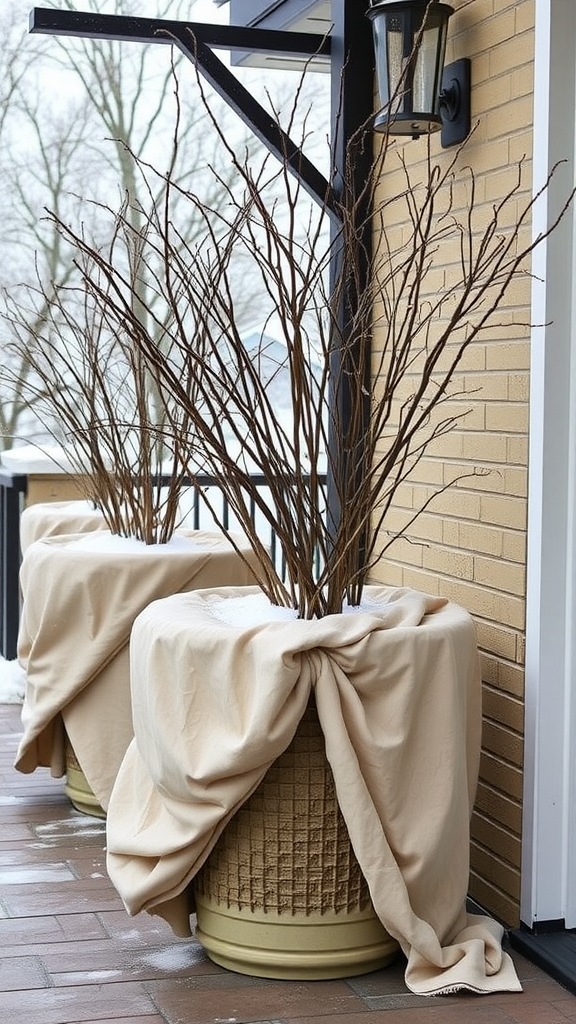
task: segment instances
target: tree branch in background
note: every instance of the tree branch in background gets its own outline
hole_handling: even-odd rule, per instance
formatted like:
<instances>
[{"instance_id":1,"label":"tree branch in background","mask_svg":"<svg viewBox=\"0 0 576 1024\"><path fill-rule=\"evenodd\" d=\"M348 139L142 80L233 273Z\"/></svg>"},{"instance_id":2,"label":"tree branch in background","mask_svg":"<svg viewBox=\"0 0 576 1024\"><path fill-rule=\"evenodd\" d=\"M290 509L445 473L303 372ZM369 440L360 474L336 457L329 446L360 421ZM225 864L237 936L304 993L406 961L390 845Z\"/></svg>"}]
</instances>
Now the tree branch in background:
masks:
<instances>
[{"instance_id":1,"label":"tree branch in background","mask_svg":"<svg viewBox=\"0 0 576 1024\"><path fill-rule=\"evenodd\" d=\"M0 304L5 306L4 295L16 300L41 279L46 299L51 299L52 281L63 285L71 267L67 250L52 221L42 216L46 207L64 221L82 223L97 244L105 243L110 226L106 219L100 228L98 221L102 198L113 205L128 195L135 234L139 230L140 205L149 202L130 151L163 164L164 154L171 152L173 72L170 47L99 39L41 37L27 33L29 6L24 0L2 0L0 7L0 33L3 43L0 61L0 236L3 258L0 270ZM17 362L9 348L10 330L5 320L0 338L0 448L14 444L18 439L47 440L34 415L35 397L30 389L25 396L15 381L25 382L34 376L28 355L34 346L35 324ZM174 52L174 62L191 88L186 90L179 151L180 164L170 172L175 179L205 183L212 204L217 205L224 189L204 170L207 162L218 163L217 140L207 129L205 113L194 100L194 71L184 56ZM125 15L142 13L138 0L86 0L85 7L96 14L103 8ZM161 0L157 17L190 16L190 0ZM253 145L246 131L234 129L239 146ZM220 103L220 115L230 127L235 125L234 116ZM190 239L195 238L196 224L188 219L184 232ZM51 6L75 8L74 0L52 0ZM254 313L247 302L237 313L252 319ZM162 179L155 179L156 201L161 204ZM222 181L228 185L226 167L221 164ZM148 284L142 276L138 283L143 294ZM12 380L4 385L6 367Z\"/></svg>"}]
</instances>

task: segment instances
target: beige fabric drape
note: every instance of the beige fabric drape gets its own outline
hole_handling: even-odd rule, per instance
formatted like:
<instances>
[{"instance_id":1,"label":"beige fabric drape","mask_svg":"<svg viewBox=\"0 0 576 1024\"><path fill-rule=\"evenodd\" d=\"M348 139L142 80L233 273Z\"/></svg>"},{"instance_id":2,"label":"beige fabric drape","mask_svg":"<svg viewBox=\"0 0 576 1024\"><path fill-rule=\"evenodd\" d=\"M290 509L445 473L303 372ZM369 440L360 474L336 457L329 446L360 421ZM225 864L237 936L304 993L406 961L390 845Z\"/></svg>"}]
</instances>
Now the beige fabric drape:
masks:
<instances>
[{"instance_id":1,"label":"beige fabric drape","mask_svg":"<svg viewBox=\"0 0 576 1024\"><path fill-rule=\"evenodd\" d=\"M36 540L50 536L88 532L94 530L106 530L106 525L100 510L92 509L87 501L78 500L76 501L50 502L42 502L31 505L24 509L20 518L20 541L22 553Z\"/></svg>"},{"instance_id":2,"label":"beige fabric drape","mask_svg":"<svg viewBox=\"0 0 576 1024\"><path fill-rule=\"evenodd\" d=\"M520 988L511 960L501 949L502 928L485 918L465 914L469 864L469 821L476 785L479 759L481 691L474 628L470 616L459 607L414 591L369 587L366 595L380 606L374 611L238 627L222 621L213 613L218 601L242 596L235 588L178 595L152 604L136 620L131 639L131 666L135 735L118 774L110 802L107 827L108 870L131 915L144 909L165 917L178 934L190 934L188 886L237 808L254 791L270 765L290 743L313 688L341 809L379 917L408 955L407 984L416 993L436 993L466 988L480 993Z\"/></svg>"},{"instance_id":3,"label":"beige fabric drape","mask_svg":"<svg viewBox=\"0 0 576 1024\"><path fill-rule=\"evenodd\" d=\"M26 548L20 574L23 598L17 657L28 675L22 716L24 731L14 767L28 773L40 766L49 767L56 777L65 773L64 726L88 782L101 805L106 809L119 764L133 735L129 675L129 638L134 619L151 602L162 597L199 587L252 583L253 554L245 541L237 539L245 562L220 533L189 531L189 550L171 550L169 546L153 546L135 551L106 551L96 542L93 549L78 549L79 535L52 536L38 540Z\"/></svg>"}]
</instances>

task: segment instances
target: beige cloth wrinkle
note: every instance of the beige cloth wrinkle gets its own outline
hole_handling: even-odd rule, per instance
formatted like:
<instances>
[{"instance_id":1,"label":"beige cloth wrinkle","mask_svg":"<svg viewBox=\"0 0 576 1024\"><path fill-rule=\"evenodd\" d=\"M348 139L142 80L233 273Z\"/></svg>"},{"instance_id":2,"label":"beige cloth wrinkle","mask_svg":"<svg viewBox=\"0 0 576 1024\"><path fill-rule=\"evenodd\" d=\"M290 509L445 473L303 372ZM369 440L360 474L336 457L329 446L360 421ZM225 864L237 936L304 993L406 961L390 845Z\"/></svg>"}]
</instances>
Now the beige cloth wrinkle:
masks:
<instances>
[{"instance_id":1,"label":"beige cloth wrinkle","mask_svg":"<svg viewBox=\"0 0 576 1024\"><path fill-rule=\"evenodd\" d=\"M339 803L377 912L387 930L398 939L408 959L405 982L415 993L430 994L466 989L479 993L520 988L511 959L501 950L502 928L488 918L468 915L465 908L469 866L469 820L477 782L481 716L481 688L474 627L470 615L453 603L406 589L368 587L366 593L381 608L311 620L276 621L242 628L221 621L212 614L213 601L258 592L231 587L181 594L152 603L135 621L131 642L132 697L135 733L112 790L107 823L108 871L130 914L146 910L167 919L177 934L190 934L188 887L233 814L258 785L270 765L290 743L313 688Z\"/></svg>"},{"instance_id":2,"label":"beige cloth wrinkle","mask_svg":"<svg viewBox=\"0 0 576 1024\"><path fill-rule=\"evenodd\" d=\"M28 674L22 716L24 731L16 756L15 768L30 773L40 766L48 767L56 777L65 773L64 728L68 734L89 784L105 810L120 762L133 735L130 694L128 645L133 621L146 605L159 598L200 586L253 583L250 566L255 561L247 542L237 539L243 560L219 532L179 531L191 539L190 551L168 551L157 545L144 550L105 551L100 547L78 550L75 543L82 535L54 535L34 541L25 551L20 574L23 602L18 642L18 659Z\"/></svg>"},{"instance_id":3,"label":"beige cloth wrinkle","mask_svg":"<svg viewBox=\"0 0 576 1024\"><path fill-rule=\"evenodd\" d=\"M23 509L20 519L20 542L22 553L36 540L56 535L81 533L107 529L101 510L90 508L89 502L80 500L74 501L38 502Z\"/></svg>"}]
</instances>

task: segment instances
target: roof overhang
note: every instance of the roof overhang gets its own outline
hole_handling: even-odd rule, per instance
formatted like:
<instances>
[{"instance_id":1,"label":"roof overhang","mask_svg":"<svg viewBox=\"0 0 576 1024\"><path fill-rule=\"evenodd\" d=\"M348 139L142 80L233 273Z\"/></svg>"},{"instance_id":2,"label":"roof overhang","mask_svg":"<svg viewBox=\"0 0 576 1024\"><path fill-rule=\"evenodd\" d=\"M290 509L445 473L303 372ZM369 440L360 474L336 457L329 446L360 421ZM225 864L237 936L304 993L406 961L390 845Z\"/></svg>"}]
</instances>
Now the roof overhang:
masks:
<instances>
[{"instance_id":1,"label":"roof overhang","mask_svg":"<svg viewBox=\"0 0 576 1024\"><path fill-rule=\"evenodd\" d=\"M301 32L316 34L321 38L329 33L332 25L331 0L214 0L215 5L220 7L228 4L230 9L230 24L286 31ZM246 52L233 54L233 64L239 66L302 71L305 63L302 58L290 55ZM325 72L329 71L329 58L319 56L307 61L311 70Z\"/></svg>"}]
</instances>

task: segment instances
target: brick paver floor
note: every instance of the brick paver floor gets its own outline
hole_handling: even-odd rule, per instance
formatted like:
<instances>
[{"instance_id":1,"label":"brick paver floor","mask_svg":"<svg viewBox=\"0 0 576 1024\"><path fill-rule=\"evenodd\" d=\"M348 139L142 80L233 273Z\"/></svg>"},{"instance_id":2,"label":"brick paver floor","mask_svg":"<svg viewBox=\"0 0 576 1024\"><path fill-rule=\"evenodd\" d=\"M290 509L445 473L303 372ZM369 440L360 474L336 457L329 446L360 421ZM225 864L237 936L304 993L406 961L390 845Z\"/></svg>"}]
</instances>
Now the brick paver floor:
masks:
<instances>
[{"instance_id":1,"label":"brick paver floor","mask_svg":"<svg viewBox=\"0 0 576 1024\"><path fill-rule=\"evenodd\" d=\"M212 964L197 941L176 939L164 921L144 915L129 918L105 872L105 823L75 811L64 794L62 781L52 779L46 769L25 777L12 767L21 727L18 705L0 705L0 1024L68 1024L118 1022L129 1024L374 1024L560 1024L576 1020L576 998L521 956L513 954L525 992L481 997L462 994L441 999L412 996L405 988L401 964L357 978L316 982L281 982L237 975Z\"/></svg>"}]
</instances>

